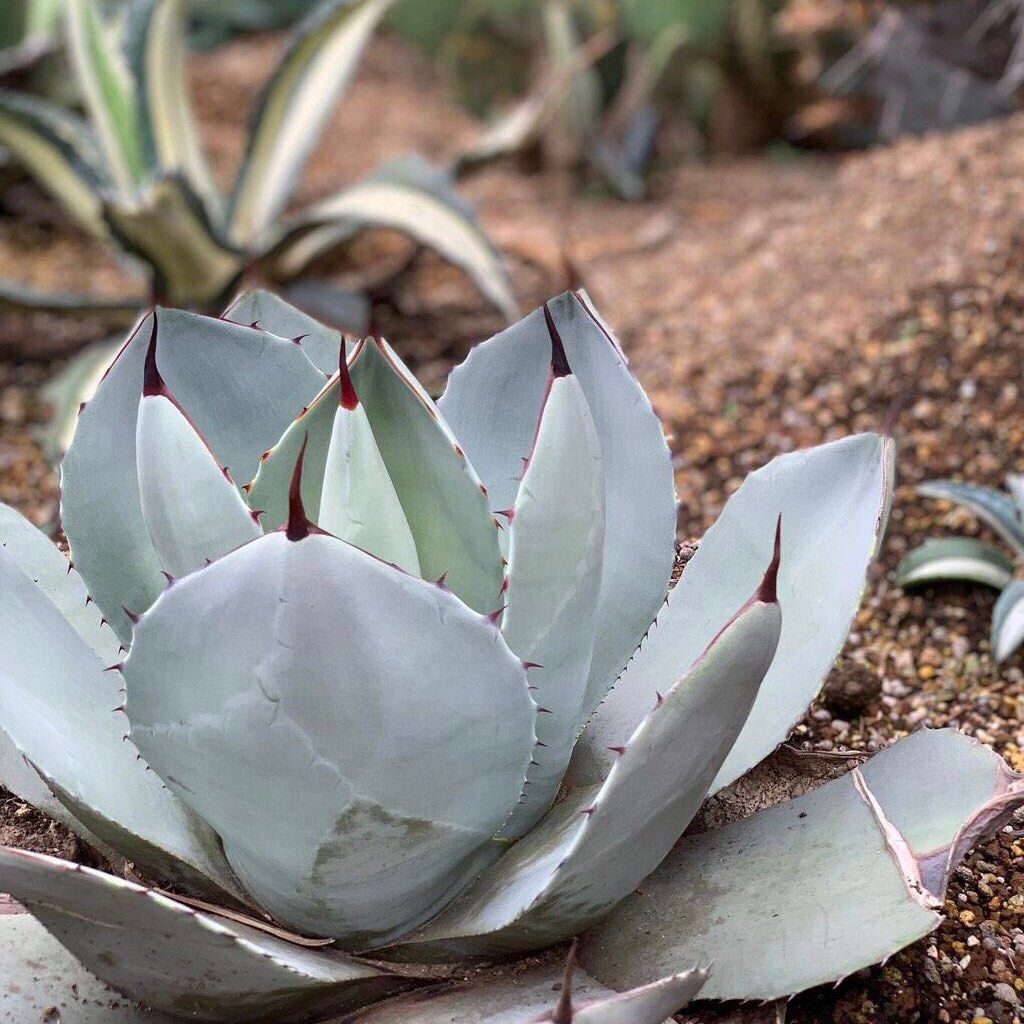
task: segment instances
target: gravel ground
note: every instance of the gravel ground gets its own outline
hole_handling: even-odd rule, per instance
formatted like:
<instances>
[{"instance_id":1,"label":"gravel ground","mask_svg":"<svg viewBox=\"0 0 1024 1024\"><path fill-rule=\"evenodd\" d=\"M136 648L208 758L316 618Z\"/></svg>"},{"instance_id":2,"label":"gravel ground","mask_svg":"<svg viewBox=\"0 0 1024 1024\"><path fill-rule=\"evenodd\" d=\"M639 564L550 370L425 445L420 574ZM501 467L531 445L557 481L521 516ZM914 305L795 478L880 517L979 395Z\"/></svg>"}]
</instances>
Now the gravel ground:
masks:
<instances>
[{"instance_id":1,"label":"gravel ground","mask_svg":"<svg viewBox=\"0 0 1024 1024\"><path fill-rule=\"evenodd\" d=\"M568 206L559 182L494 168L468 183L489 228L507 250L524 307L565 285L565 250L624 344L673 436L682 537L698 538L745 474L777 453L858 430L891 426L898 442L898 488L890 530L855 630L820 699L795 733L793 747L826 753L872 750L922 725L956 725L997 749L1017 770L1024 770L1024 659L994 665L986 641L993 591L949 585L907 594L892 586L892 570L909 547L935 532L985 534L964 514L914 496L915 481L941 474L997 485L1006 471L1021 471L1024 263L1018 238L1024 178L1024 116L943 138L915 140L841 161L756 161L658 172L650 201L628 207L589 193ZM786 1008L790 1022L1010 1021L1024 1018L1024 833L1009 829L975 850L950 885L944 923L936 935L838 987L801 995ZM444 98L426 67L386 40L376 48L303 186L307 196L321 193L411 145L439 157L473 129ZM57 483L27 431L46 415L35 391L59 363L24 360L80 337L43 319L5 317L0 325L0 346L22 358L0 363L0 496L46 527L57 515ZM380 310L381 323L437 391L452 358L499 326L452 273L426 258L400 287L395 310ZM71 231L30 191L12 198L22 220L0 219L0 272L40 286L89 287L113 295L126 284L125 270ZM272 39L242 44L196 63L195 84L203 96L204 126L222 177L237 157L247 104L279 42ZM69 836L9 798L0 800L0 840L67 855L76 851Z\"/></svg>"}]
</instances>

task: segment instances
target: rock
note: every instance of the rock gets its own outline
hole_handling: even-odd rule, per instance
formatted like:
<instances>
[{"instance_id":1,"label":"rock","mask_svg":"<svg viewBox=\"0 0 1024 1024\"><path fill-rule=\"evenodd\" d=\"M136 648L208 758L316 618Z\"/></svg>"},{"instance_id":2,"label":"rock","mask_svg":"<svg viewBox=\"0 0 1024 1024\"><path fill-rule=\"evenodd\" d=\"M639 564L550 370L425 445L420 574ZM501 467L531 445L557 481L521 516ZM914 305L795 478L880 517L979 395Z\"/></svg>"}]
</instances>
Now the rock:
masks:
<instances>
[{"instance_id":1,"label":"rock","mask_svg":"<svg viewBox=\"0 0 1024 1024\"><path fill-rule=\"evenodd\" d=\"M993 993L996 999L1005 1004L1012 1005L1018 1004L1019 998L1013 986L1006 982L1000 982L993 986Z\"/></svg>"}]
</instances>

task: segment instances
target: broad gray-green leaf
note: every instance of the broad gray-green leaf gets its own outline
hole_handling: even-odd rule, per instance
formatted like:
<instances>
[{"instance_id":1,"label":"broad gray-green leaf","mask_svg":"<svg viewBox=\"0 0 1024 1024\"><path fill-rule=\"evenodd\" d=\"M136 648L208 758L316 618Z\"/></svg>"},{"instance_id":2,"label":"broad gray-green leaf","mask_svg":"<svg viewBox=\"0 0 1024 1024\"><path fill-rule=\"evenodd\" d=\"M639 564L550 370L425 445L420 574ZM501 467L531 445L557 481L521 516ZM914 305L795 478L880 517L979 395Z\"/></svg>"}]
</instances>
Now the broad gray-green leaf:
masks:
<instances>
[{"instance_id":1,"label":"broad gray-green leaf","mask_svg":"<svg viewBox=\"0 0 1024 1024\"><path fill-rule=\"evenodd\" d=\"M409 158L381 167L363 181L299 211L286 226L277 261L281 273L288 278L298 275L312 260L348 240L357 229L385 228L403 232L420 244L435 250L446 260L466 273L491 303L510 321L518 315L518 308L502 260L481 229L472 210L456 192L447 173L419 158Z\"/></svg>"},{"instance_id":2,"label":"broad gray-green leaf","mask_svg":"<svg viewBox=\"0 0 1024 1024\"><path fill-rule=\"evenodd\" d=\"M595 621L600 587L604 534L604 483L599 440L579 382L571 374L554 378L538 428L537 439L509 522L510 552L502 631L509 648L534 667L528 673L536 702L547 711L537 717L538 745L521 803L503 830L505 836L521 837L544 815L555 798L579 732L593 709L586 704L586 686L593 648Z\"/></svg>"},{"instance_id":3,"label":"broad gray-green leaf","mask_svg":"<svg viewBox=\"0 0 1024 1024\"><path fill-rule=\"evenodd\" d=\"M50 380L41 388L41 396L51 407L50 419L40 427L37 434L47 454L57 460L70 446L76 426L79 411L91 398L110 364L117 354L123 342L117 337L92 344L81 350Z\"/></svg>"},{"instance_id":4,"label":"broad gray-green leaf","mask_svg":"<svg viewBox=\"0 0 1024 1024\"><path fill-rule=\"evenodd\" d=\"M455 956L489 956L537 948L568 937L595 923L634 888L659 864L692 819L748 716L779 639L780 614L773 590L777 565L774 559L761 585L697 661L663 696L659 695L635 731L615 752L616 762L603 785L578 787L475 882L466 895L398 947L394 954L409 959L446 959Z\"/></svg>"},{"instance_id":5,"label":"broad gray-green leaf","mask_svg":"<svg viewBox=\"0 0 1024 1024\"><path fill-rule=\"evenodd\" d=\"M122 699L118 676L110 672L36 583L23 573L10 556L0 550L0 650L4 651L0 671L0 726L41 775L54 794L89 831L152 874L237 893L215 835L171 794L139 758L132 744L125 741L126 719L117 711Z\"/></svg>"},{"instance_id":6,"label":"broad gray-green leaf","mask_svg":"<svg viewBox=\"0 0 1024 1024\"><path fill-rule=\"evenodd\" d=\"M255 326L283 338L289 338L298 343L312 363L328 377L337 371L341 335L338 330L326 326L273 293L259 288L239 295L223 315L224 319L246 326ZM365 332L366 322L348 328L359 335Z\"/></svg>"},{"instance_id":7,"label":"broad gray-green leaf","mask_svg":"<svg viewBox=\"0 0 1024 1024\"><path fill-rule=\"evenodd\" d=\"M349 333L364 337L369 332L371 311L371 304L366 294L345 288L331 281L312 278L304 278L282 285L281 290L287 299L308 312Z\"/></svg>"},{"instance_id":8,"label":"broad gray-green leaf","mask_svg":"<svg viewBox=\"0 0 1024 1024\"><path fill-rule=\"evenodd\" d=\"M595 714L577 746L571 769L576 780L590 783L604 777L615 761L608 748L625 742L654 699L654 694L678 676L715 634L720 622L755 584L768 553L772 526L780 513L784 526L782 566L779 581L779 600L786 613L778 651L749 720L715 782L713 792L734 780L770 753L787 736L816 694L846 638L861 600L867 568L875 554L891 500L892 442L874 434L861 434L814 448L780 456L748 477L710 528L628 669Z\"/></svg>"},{"instance_id":9,"label":"broad gray-green leaf","mask_svg":"<svg viewBox=\"0 0 1024 1024\"><path fill-rule=\"evenodd\" d=\"M90 233L102 238L108 234L102 215L102 205L99 193L104 184L102 173L97 167L92 139L85 124L55 105L27 94L0 89L0 144L10 150L18 160Z\"/></svg>"},{"instance_id":10,"label":"broad gray-green leaf","mask_svg":"<svg viewBox=\"0 0 1024 1024\"><path fill-rule=\"evenodd\" d=\"M139 101L145 112L144 122L150 135L157 167L164 172L181 172L214 218L220 214L221 198L213 182L194 117L186 85L186 21L188 12L185 0L136 0L131 10L129 59L139 94Z\"/></svg>"},{"instance_id":11,"label":"broad gray-green leaf","mask_svg":"<svg viewBox=\"0 0 1024 1024\"><path fill-rule=\"evenodd\" d=\"M130 639L131 627L122 605L138 614L150 605L166 584L142 516L136 464L136 431L145 357L152 328L152 318L146 317L129 339L79 417L75 437L62 464L62 519L74 560L94 599L124 643ZM276 441L296 414L322 387L323 377L297 345L268 333L181 311L160 309L160 369L169 389L189 412L218 458L239 481L249 479L255 472L261 453Z\"/></svg>"},{"instance_id":12,"label":"broad gray-green leaf","mask_svg":"<svg viewBox=\"0 0 1024 1024\"><path fill-rule=\"evenodd\" d=\"M1020 474L1007 474L1006 479L1006 486L1013 500L1016 510L1019 523L1024 523L1024 475Z\"/></svg>"},{"instance_id":13,"label":"broad gray-green leaf","mask_svg":"<svg viewBox=\"0 0 1024 1024\"><path fill-rule=\"evenodd\" d=\"M503 576L497 529L482 483L435 404L389 345L382 340L368 338L350 362L352 379L415 540L421 573L425 578L435 580L445 575L446 585L470 607L485 614L497 609Z\"/></svg>"},{"instance_id":14,"label":"broad gray-green leaf","mask_svg":"<svg viewBox=\"0 0 1024 1024\"><path fill-rule=\"evenodd\" d=\"M0 728L0 786L16 796L23 801L69 828L77 828L81 833L83 826L75 821L63 805L59 802L39 775L25 759L8 735Z\"/></svg>"},{"instance_id":15,"label":"broad gray-green leaf","mask_svg":"<svg viewBox=\"0 0 1024 1024\"><path fill-rule=\"evenodd\" d=\"M693 970L662 979L654 984L620 994L614 992L577 970L573 982L573 1011L571 1020L554 1012L560 1004L562 974L553 967L536 967L510 978L507 974L492 978L484 974L473 984L409 995L385 1002L357 1016L355 1024L669 1024L668 1018L698 994L707 972Z\"/></svg>"},{"instance_id":16,"label":"broad gray-green leaf","mask_svg":"<svg viewBox=\"0 0 1024 1024\"><path fill-rule=\"evenodd\" d=\"M136 445L140 500L144 520L162 569L173 577L184 576L262 534L256 515L250 511L235 484L169 391L158 371L157 321L155 317L146 362L145 377L136 430Z\"/></svg>"},{"instance_id":17,"label":"broad gray-green leaf","mask_svg":"<svg viewBox=\"0 0 1024 1024\"><path fill-rule=\"evenodd\" d=\"M601 590L594 654L588 686L588 700L594 707L629 660L665 598L673 563L676 514L671 457L660 423L640 385L630 373L622 351L583 293L566 293L548 303L551 319L564 345L570 367L582 386L600 439L605 479L606 529ZM524 456L528 455L549 376L551 339L541 310L474 349L463 364L454 371L438 406L488 489L493 509L507 509L515 503ZM719 626L745 597L745 593L719 612ZM753 589L756 575L745 591Z\"/></svg>"},{"instance_id":18,"label":"broad gray-green leaf","mask_svg":"<svg viewBox=\"0 0 1024 1024\"><path fill-rule=\"evenodd\" d=\"M1 281L0 286L0 311L5 309L28 313L42 313L54 317L79 320L87 320L111 327L130 327L138 318L139 312L146 304L147 298L140 292L135 298L119 299L107 299L71 292L46 292L19 285L9 281Z\"/></svg>"},{"instance_id":19,"label":"broad gray-green leaf","mask_svg":"<svg viewBox=\"0 0 1024 1024\"><path fill-rule=\"evenodd\" d=\"M917 491L923 496L952 502L969 510L998 533L1019 553L1024 553L1024 527L1013 499L1003 492L992 488L949 480L933 480L918 486Z\"/></svg>"},{"instance_id":20,"label":"broad gray-green leaf","mask_svg":"<svg viewBox=\"0 0 1024 1024\"><path fill-rule=\"evenodd\" d=\"M1020 645L1024 638L1024 581L1014 580L1008 584L999 596L993 610L991 629L991 647L996 660L1000 662L1009 657Z\"/></svg>"},{"instance_id":21,"label":"broad gray-green leaf","mask_svg":"<svg viewBox=\"0 0 1024 1024\"><path fill-rule=\"evenodd\" d=\"M991 753L966 776L942 768L943 757L963 767L969 739L947 730L923 742L912 736L877 755L862 768L807 795L713 831L686 838L644 884L583 940L582 963L596 977L618 989L660 976L674 965L712 957L715 963L701 996L725 999L773 999L845 977L888 956L938 927L943 890L926 888L926 866L937 848L949 847L957 861L981 834L1000 825L1024 799L1018 778L1002 770L1012 780L997 793ZM967 759L980 760L973 749Z\"/></svg>"},{"instance_id":22,"label":"broad gray-green leaf","mask_svg":"<svg viewBox=\"0 0 1024 1024\"><path fill-rule=\"evenodd\" d=\"M963 580L984 584L1001 590L1013 579L1013 563L998 548L974 538L963 537L931 538L909 553L901 562L896 571L896 584L904 588L938 581Z\"/></svg>"},{"instance_id":23,"label":"broad gray-green leaf","mask_svg":"<svg viewBox=\"0 0 1024 1024\"><path fill-rule=\"evenodd\" d=\"M243 268L243 258L239 251L224 241L188 182L179 173L172 173L148 183L134 194L104 204L104 216L121 244L152 267L156 294L165 302L190 307L206 307L219 301L232 287Z\"/></svg>"},{"instance_id":24,"label":"broad gray-green leaf","mask_svg":"<svg viewBox=\"0 0 1024 1024\"><path fill-rule=\"evenodd\" d=\"M68 0L66 7L70 55L86 108L111 176L122 196L128 196L141 179L146 167L141 142L139 101L130 72L114 40L114 33L104 22L94 0Z\"/></svg>"},{"instance_id":25,"label":"broad gray-green leaf","mask_svg":"<svg viewBox=\"0 0 1024 1024\"><path fill-rule=\"evenodd\" d=\"M29 913L4 913L0 906L0 974L5 980L0 986L0 1020L7 1024L166 1024L173 1024L180 1019L142 1009L95 978Z\"/></svg>"},{"instance_id":26,"label":"broad gray-green leaf","mask_svg":"<svg viewBox=\"0 0 1024 1024\"><path fill-rule=\"evenodd\" d=\"M234 1022L304 1022L333 1013L349 1013L365 1005L412 988L419 982L390 975L333 951L305 948L240 923L197 911L157 891L73 863L3 846L0 850L0 889L14 895L76 959L97 977L148 1006L179 1019ZM81 1022L69 1017L67 1024L86 1024L87 1018Z\"/></svg>"},{"instance_id":27,"label":"broad gray-green leaf","mask_svg":"<svg viewBox=\"0 0 1024 1024\"><path fill-rule=\"evenodd\" d=\"M327 452L317 524L332 535L357 546L413 575L421 575L415 544L404 512L380 453L364 408L353 388L347 367L342 366L340 400L336 407L331 437Z\"/></svg>"},{"instance_id":28,"label":"broad gray-green leaf","mask_svg":"<svg viewBox=\"0 0 1024 1024\"><path fill-rule=\"evenodd\" d=\"M297 186L303 166L340 93L354 71L363 50L393 0L329 0L315 9L297 30L290 47L264 89L251 122L251 133L245 158L236 183L230 214L230 235L235 242L244 246L256 241L276 218Z\"/></svg>"},{"instance_id":29,"label":"broad gray-green leaf","mask_svg":"<svg viewBox=\"0 0 1024 1024\"><path fill-rule=\"evenodd\" d=\"M168 589L138 624L125 672L132 737L166 783L219 831L229 860L248 890L278 919L299 930L332 935L353 948L399 936L435 913L468 882L472 867L519 797L534 742L535 711L521 662L508 650L496 627L441 587L416 579L293 518L287 528L254 541Z\"/></svg>"}]
</instances>

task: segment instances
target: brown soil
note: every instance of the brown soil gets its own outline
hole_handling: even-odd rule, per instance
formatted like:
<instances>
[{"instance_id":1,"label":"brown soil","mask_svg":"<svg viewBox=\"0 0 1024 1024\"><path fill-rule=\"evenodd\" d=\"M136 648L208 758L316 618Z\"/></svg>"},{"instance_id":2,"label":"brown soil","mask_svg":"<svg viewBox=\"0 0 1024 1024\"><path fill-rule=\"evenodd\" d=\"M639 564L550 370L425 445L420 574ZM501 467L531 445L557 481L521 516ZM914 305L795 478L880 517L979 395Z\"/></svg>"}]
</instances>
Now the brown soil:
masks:
<instances>
[{"instance_id":1,"label":"brown soil","mask_svg":"<svg viewBox=\"0 0 1024 1024\"><path fill-rule=\"evenodd\" d=\"M565 251L611 323L673 435L682 537L699 536L746 473L780 451L894 421L900 484L890 530L864 609L823 697L796 732L794 745L826 751L874 749L918 726L953 724L974 734L1024 770L1024 661L1019 655L998 668L988 654L987 627L994 595L985 589L949 586L907 595L892 586L892 570L910 545L936 532L979 532L967 517L914 497L912 484L928 476L954 474L996 485L1006 471L1021 471L1024 267L1017 239L1024 192L1024 117L839 160L756 160L656 173L650 201L629 207L589 193L568 201L563 181L494 167L466 184L494 238L506 249L524 308L566 286ZM1021 1016L1008 991L1024 993L1024 842L1012 826L973 852L950 886L945 923L934 936L838 988L804 994L788 1006L788 1020L801 1022L1010 1021ZM302 192L313 196L337 187L385 157L416 147L434 157L449 152L473 127L445 98L426 65L388 39L376 46L310 169ZM401 287L395 311L381 310L381 323L437 391L451 359L499 325L456 275L427 258ZM123 279L116 265L54 218L52 206L21 192L22 220L0 219L0 272L40 286L89 287L115 294ZM44 413L33 394L54 364L0 362L0 496L46 525L56 514L56 485L25 429ZM240 150L246 109L280 40L241 43L196 61L195 80L218 173L225 177ZM66 842L10 800L0 803L0 835L21 844ZM0 342L20 334L43 342L54 336L51 323L4 318Z\"/></svg>"}]
</instances>

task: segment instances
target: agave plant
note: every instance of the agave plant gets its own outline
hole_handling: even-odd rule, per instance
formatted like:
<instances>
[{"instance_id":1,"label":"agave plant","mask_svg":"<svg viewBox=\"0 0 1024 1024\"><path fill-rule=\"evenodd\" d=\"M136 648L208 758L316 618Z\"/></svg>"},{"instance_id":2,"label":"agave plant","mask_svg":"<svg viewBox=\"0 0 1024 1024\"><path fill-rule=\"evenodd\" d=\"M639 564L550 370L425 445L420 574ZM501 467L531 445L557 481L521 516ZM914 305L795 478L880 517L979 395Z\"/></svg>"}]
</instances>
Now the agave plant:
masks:
<instances>
[{"instance_id":1,"label":"agave plant","mask_svg":"<svg viewBox=\"0 0 1024 1024\"><path fill-rule=\"evenodd\" d=\"M996 588L1000 593L993 610L990 635L991 651L998 662L1004 661L1024 642L1024 580L1015 577L1015 564L1024 559L1024 476L1009 473L1006 479L1008 493L993 488L950 480L929 481L916 488L921 495L948 502L966 509L991 528L1009 545L1013 555L1009 558L996 546L972 537L948 537L928 540L909 553L897 568L896 581L901 587L913 587L946 580L974 582Z\"/></svg>"},{"instance_id":2,"label":"agave plant","mask_svg":"<svg viewBox=\"0 0 1024 1024\"><path fill-rule=\"evenodd\" d=\"M690 997L770 999L850 974L936 928L946 880L965 850L1022 802L1022 784L991 751L952 731L917 733L814 793L675 844L707 797L747 772L786 738L843 645L886 519L891 491L891 442L870 433L782 456L751 475L732 497L670 594L675 514L672 463L661 426L616 341L585 295L567 292L472 351L436 406L384 340L345 341L267 294L243 299L221 320L161 307L141 320L82 412L62 469L62 518L73 562L10 508L0 516L0 777L6 787L65 823L105 856L117 874L14 849L0 849L0 886L30 912L0 915L1 1008L18 1021L56 1004L80 1022L122 1020L314 1021L333 1013L370 1022L658 1024ZM585 977L556 997L551 957L526 970L462 971L454 988L422 965L541 953L578 934Z\"/></svg>"},{"instance_id":3,"label":"agave plant","mask_svg":"<svg viewBox=\"0 0 1024 1024\"><path fill-rule=\"evenodd\" d=\"M205 159L185 87L186 0L131 0L121 18L105 21L93 0L68 0L66 5L70 55L89 118L88 124L56 105L25 94L0 91L0 139L87 231L139 259L149 272L150 293L127 302L108 302L67 295L47 296L4 285L0 304L131 322L150 299L196 309L218 309L243 274L260 275L285 283L300 275L313 260L348 243L364 227L382 227L402 231L464 270L502 313L513 319L516 307L501 262L445 173L414 157L383 166L362 181L285 217L284 213L315 142L390 0L325 0L301 23L255 107L245 154L229 197L219 194ZM305 298L345 326L365 327L365 298L331 289L325 282L305 282Z\"/></svg>"}]
</instances>

